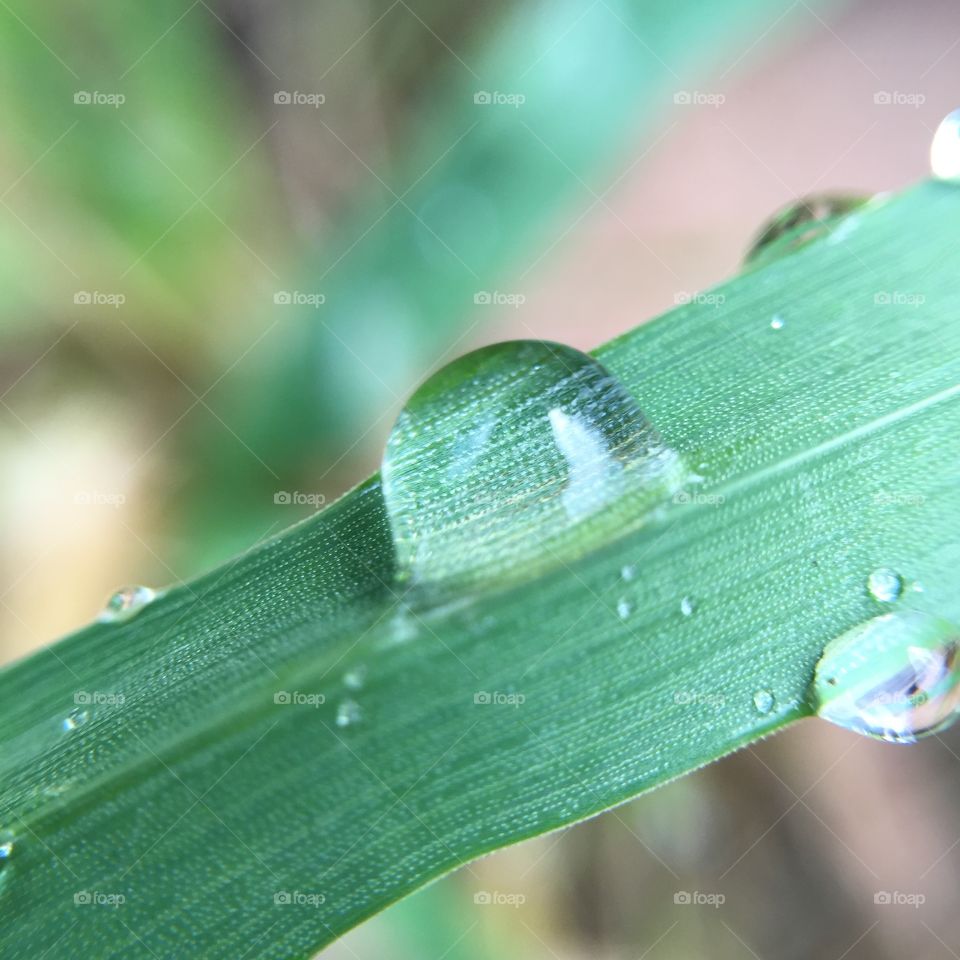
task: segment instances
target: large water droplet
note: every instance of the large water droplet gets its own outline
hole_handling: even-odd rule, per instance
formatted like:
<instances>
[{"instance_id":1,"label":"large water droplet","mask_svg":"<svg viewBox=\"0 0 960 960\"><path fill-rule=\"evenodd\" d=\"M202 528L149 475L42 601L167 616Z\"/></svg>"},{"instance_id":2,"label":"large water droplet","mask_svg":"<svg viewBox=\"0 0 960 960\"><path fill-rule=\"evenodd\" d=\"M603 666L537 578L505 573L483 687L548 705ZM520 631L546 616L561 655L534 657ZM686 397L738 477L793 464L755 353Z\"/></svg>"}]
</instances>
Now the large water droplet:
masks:
<instances>
[{"instance_id":1,"label":"large water droplet","mask_svg":"<svg viewBox=\"0 0 960 960\"><path fill-rule=\"evenodd\" d=\"M120 589L113 594L97 618L97 622L120 622L128 620L134 616L158 596L157 592L146 586L132 585Z\"/></svg>"},{"instance_id":2,"label":"large water droplet","mask_svg":"<svg viewBox=\"0 0 960 960\"><path fill-rule=\"evenodd\" d=\"M591 357L569 347L540 341L514 341L482 348L455 361L421 385L403 410L388 440L382 468L383 491L397 552L398 577L411 583L465 587L532 575L547 567L564 564L627 529L641 525L655 505L668 499L683 478L679 457L664 445L627 390Z\"/></svg>"},{"instance_id":3,"label":"large water droplet","mask_svg":"<svg viewBox=\"0 0 960 960\"><path fill-rule=\"evenodd\" d=\"M958 669L959 628L949 621L920 611L906 610L874 618L849 630L828 644L815 670L814 693L818 715L836 724L862 734L894 742L906 743L941 730L953 722L960 706L960 673Z\"/></svg>"},{"instance_id":4,"label":"large water droplet","mask_svg":"<svg viewBox=\"0 0 960 960\"><path fill-rule=\"evenodd\" d=\"M868 590L874 598L882 602L894 602L899 598L902 591L903 581L898 573L888 568L879 568L874 570L869 574L867 582Z\"/></svg>"},{"instance_id":5,"label":"large water droplet","mask_svg":"<svg viewBox=\"0 0 960 960\"><path fill-rule=\"evenodd\" d=\"M745 264L754 266L773 261L819 238L829 235L846 222L851 213L865 204L869 198L864 196L823 193L809 196L792 203L777 213L765 223L751 245L745 258Z\"/></svg>"},{"instance_id":6,"label":"large water droplet","mask_svg":"<svg viewBox=\"0 0 960 960\"><path fill-rule=\"evenodd\" d=\"M931 168L934 175L941 179L953 180L960 179L960 108L947 115L940 123L931 142L930 157Z\"/></svg>"}]
</instances>

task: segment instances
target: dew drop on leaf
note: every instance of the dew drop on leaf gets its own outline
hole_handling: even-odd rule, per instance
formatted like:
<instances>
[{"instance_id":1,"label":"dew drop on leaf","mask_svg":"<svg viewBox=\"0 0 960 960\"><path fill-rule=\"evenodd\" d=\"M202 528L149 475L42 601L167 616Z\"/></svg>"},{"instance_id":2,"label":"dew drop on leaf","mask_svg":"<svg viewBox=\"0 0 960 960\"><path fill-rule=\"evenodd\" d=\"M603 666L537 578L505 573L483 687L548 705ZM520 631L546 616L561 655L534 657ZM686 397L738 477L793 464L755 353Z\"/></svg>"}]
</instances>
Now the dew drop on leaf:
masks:
<instances>
[{"instance_id":1,"label":"dew drop on leaf","mask_svg":"<svg viewBox=\"0 0 960 960\"><path fill-rule=\"evenodd\" d=\"M903 581L898 573L888 568L879 568L872 571L868 577L867 584L870 594L877 600L884 602L894 602L899 598L902 591Z\"/></svg>"},{"instance_id":2,"label":"dew drop on leaf","mask_svg":"<svg viewBox=\"0 0 960 960\"><path fill-rule=\"evenodd\" d=\"M624 565L620 570L621 579L626 582L632 581L636 575L636 567L632 565Z\"/></svg>"},{"instance_id":3,"label":"dew drop on leaf","mask_svg":"<svg viewBox=\"0 0 960 960\"><path fill-rule=\"evenodd\" d=\"M690 598L685 596L681 599L680 606L681 614L686 617L691 616L695 608L694 602Z\"/></svg>"},{"instance_id":4,"label":"dew drop on leaf","mask_svg":"<svg viewBox=\"0 0 960 960\"><path fill-rule=\"evenodd\" d=\"M773 330L777 331L782 329L784 325L783 317L779 314L775 314L770 322L770 326Z\"/></svg>"},{"instance_id":5,"label":"dew drop on leaf","mask_svg":"<svg viewBox=\"0 0 960 960\"><path fill-rule=\"evenodd\" d=\"M622 597L617 604L617 613L621 620L627 620L633 611L633 604L628 600Z\"/></svg>"},{"instance_id":6,"label":"dew drop on leaf","mask_svg":"<svg viewBox=\"0 0 960 960\"><path fill-rule=\"evenodd\" d=\"M9 861L13 854L15 847L15 835L11 830L5 829L0 829L0 870Z\"/></svg>"},{"instance_id":7,"label":"dew drop on leaf","mask_svg":"<svg viewBox=\"0 0 960 960\"><path fill-rule=\"evenodd\" d=\"M775 701L772 692L765 689L756 692L753 697L753 702L757 711L762 714L768 714L772 709Z\"/></svg>"},{"instance_id":8,"label":"dew drop on leaf","mask_svg":"<svg viewBox=\"0 0 960 960\"><path fill-rule=\"evenodd\" d=\"M893 742L908 743L942 730L953 722L960 706L960 672L958 668L960 629L950 621L921 611L905 610L876 617L847 631L829 643L816 667L813 691L818 716L861 734Z\"/></svg>"},{"instance_id":9,"label":"dew drop on leaf","mask_svg":"<svg viewBox=\"0 0 960 960\"><path fill-rule=\"evenodd\" d=\"M362 689L366 681L367 667L361 664L348 670L344 675L343 680L344 684L348 689L356 691Z\"/></svg>"},{"instance_id":10,"label":"dew drop on leaf","mask_svg":"<svg viewBox=\"0 0 960 960\"><path fill-rule=\"evenodd\" d=\"M778 212L765 222L750 247L745 258L745 264L752 266L770 262L798 249L817 239L830 235L844 224L852 213L864 205L869 199L868 196L824 193L812 195L793 202Z\"/></svg>"},{"instance_id":11,"label":"dew drop on leaf","mask_svg":"<svg viewBox=\"0 0 960 960\"><path fill-rule=\"evenodd\" d=\"M344 728L358 723L362 718L361 710L357 702L349 698L343 700L338 706L336 716L336 723L338 727Z\"/></svg>"},{"instance_id":12,"label":"dew drop on leaf","mask_svg":"<svg viewBox=\"0 0 960 960\"><path fill-rule=\"evenodd\" d=\"M549 567L559 567L648 519L655 506L668 500L683 478L678 454L666 447L629 392L593 358L570 347L541 341L512 341L482 348L458 359L431 377L416 391L399 416L387 442L382 467L383 493L395 545L398 578L412 586L471 587L532 576Z\"/></svg>"},{"instance_id":13,"label":"dew drop on leaf","mask_svg":"<svg viewBox=\"0 0 960 960\"><path fill-rule=\"evenodd\" d=\"M931 142L930 155L931 170L936 178L947 180L955 180L960 179L960 109L953 111L942 120L937 129Z\"/></svg>"},{"instance_id":14,"label":"dew drop on leaf","mask_svg":"<svg viewBox=\"0 0 960 960\"><path fill-rule=\"evenodd\" d=\"M121 588L112 595L97 618L97 622L120 622L128 620L138 613L158 596L157 592L146 586L134 585Z\"/></svg>"},{"instance_id":15,"label":"dew drop on leaf","mask_svg":"<svg viewBox=\"0 0 960 960\"><path fill-rule=\"evenodd\" d=\"M65 732L70 732L87 722L89 715L87 710L74 710L61 721L61 729Z\"/></svg>"}]
</instances>

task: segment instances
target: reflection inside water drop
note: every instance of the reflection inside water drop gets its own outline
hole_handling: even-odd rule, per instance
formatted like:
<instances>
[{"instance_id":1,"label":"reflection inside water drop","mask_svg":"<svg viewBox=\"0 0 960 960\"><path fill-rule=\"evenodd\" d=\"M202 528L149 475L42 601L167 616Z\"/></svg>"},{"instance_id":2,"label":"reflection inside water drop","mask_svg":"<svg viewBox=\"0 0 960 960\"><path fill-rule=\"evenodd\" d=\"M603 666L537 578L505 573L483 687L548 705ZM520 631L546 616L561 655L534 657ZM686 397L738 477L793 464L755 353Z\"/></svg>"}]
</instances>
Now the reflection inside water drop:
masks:
<instances>
[{"instance_id":1,"label":"reflection inside water drop","mask_svg":"<svg viewBox=\"0 0 960 960\"><path fill-rule=\"evenodd\" d=\"M511 341L480 349L453 362L420 386L402 411L388 440L382 466L383 493L396 549L398 579L412 585L470 586L531 576L550 566L560 566L617 535L638 526L680 485L680 458L665 446L628 391L591 357L565 345L536 341Z\"/></svg>"},{"instance_id":2,"label":"reflection inside water drop","mask_svg":"<svg viewBox=\"0 0 960 960\"><path fill-rule=\"evenodd\" d=\"M0 868L10 859L13 854L15 845L15 837L12 831L7 829L2 829L0 832Z\"/></svg>"},{"instance_id":3,"label":"reflection inside water drop","mask_svg":"<svg viewBox=\"0 0 960 960\"><path fill-rule=\"evenodd\" d=\"M139 585L132 585L120 589L113 594L97 618L97 622L120 622L131 619L158 596L157 592L148 587Z\"/></svg>"},{"instance_id":4,"label":"reflection inside water drop","mask_svg":"<svg viewBox=\"0 0 960 960\"><path fill-rule=\"evenodd\" d=\"M827 236L842 228L849 230L853 221L849 216L869 201L869 196L824 193L812 195L793 202L770 218L762 227L749 249L744 263L752 266L770 262L798 249L819 238Z\"/></svg>"},{"instance_id":5,"label":"reflection inside water drop","mask_svg":"<svg viewBox=\"0 0 960 960\"><path fill-rule=\"evenodd\" d=\"M880 616L855 627L829 643L817 665L814 682L814 695L818 715L836 724L866 735L894 742L906 743L941 730L953 722L960 704L960 687L958 669L959 628L949 621L920 611L906 610Z\"/></svg>"}]
</instances>

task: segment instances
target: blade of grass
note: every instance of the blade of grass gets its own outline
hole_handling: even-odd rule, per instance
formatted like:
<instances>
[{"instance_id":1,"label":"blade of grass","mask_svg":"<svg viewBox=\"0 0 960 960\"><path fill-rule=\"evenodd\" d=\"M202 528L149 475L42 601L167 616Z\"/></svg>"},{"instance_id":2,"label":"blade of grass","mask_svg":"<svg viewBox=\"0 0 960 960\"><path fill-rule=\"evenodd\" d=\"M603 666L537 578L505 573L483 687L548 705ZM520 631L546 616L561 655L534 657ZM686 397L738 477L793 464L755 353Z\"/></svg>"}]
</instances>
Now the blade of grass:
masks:
<instances>
[{"instance_id":1,"label":"blade of grass","mask_svg":"<svg viewBox=\"0 0 960 960\"><path fill-rule=\"evenodd\" d=\"M690 503L672 502L645 527L536 580L412 617L397 606L391 587L392 552L376 477L322 513L212 574L168 593L127 624L92 626L0 674L0 825L14 832L15 847L3 874L3 956L78 955L101 957L302 957L428 880L493 849L578 820L682 774L807 714L804 695L826 640L883 609L863 587L871 568L888 565L924 587L904 601L956 620L960 614L952 573L960 559L960 334L959 249L951 242L960 189L930 182L861 215L839 242L822 241L730 281L708 302L693 302L604 346L596 354L629 387L666 440L707 477ZM75 906L76 894L125 897L121 907ZM477 692L523 695L515 708L474 702ZM349 689L343 675L361 664L368 672L362 690ZM360 718L341 727L339 707L355 700ZM764 715L753 703L759 690L771 692L775 705ZM615 609L625 595L635 608L625 621ZM626 563L638 570L628 584L619 575Z\"/></svg>"}]
</instances>

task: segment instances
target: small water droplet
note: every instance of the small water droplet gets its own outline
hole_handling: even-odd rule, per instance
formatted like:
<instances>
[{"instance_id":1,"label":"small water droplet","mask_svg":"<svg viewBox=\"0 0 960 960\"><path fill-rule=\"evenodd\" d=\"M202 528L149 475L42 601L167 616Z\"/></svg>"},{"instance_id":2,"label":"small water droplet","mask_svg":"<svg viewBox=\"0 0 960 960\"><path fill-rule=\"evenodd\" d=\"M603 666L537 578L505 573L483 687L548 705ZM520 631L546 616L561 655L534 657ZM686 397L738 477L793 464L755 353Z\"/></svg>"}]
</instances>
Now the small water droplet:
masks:
<instances>
[{"instance_id":1,"label":"small water droplet","mask_svg":"<svg viewBox=\"0 0 960 960\"><path fill-rule=\"evenodd\" d=\"M11 830L3 829L0 832L0 869L12 857L15 847L15 835Z\"/></svg>"},{"instance_id":2,"label":"small water droplet","mask_svg":"<svg viewBox=\"0 0 960 960\"><path fill-rule=\"evenodd\" d=\"M756 692L753 697L753 702L757 711L762 714L768 714L772 709L775 701L772 692L765 689Z\"/></svg>"},{"instance_id":3,"label":"small water droplet","mask_svg":"<svg viewBox=\"0 0 960 960\"><path fill-rule=\"evenodd\" d=\"M864 196L823 193L809 196L791 203L768 220L761 229L752 244L745 259L745 264L752 266L773 261L817 239L828 235L842 226L851 213L864 205L870 199Z\"/></svg>"},{"instance_id":4,"label":"small water droplet","mask_svg":"<svg viewBox=\"0 0 960 960\"><path fill-rule=\"evenodd\" d=\"M931 143L930 154L931 169L935 177L946 180L953 180L960 179L960 109L953 111L944 118L938 126Z\"/></svg>"},{"instance_id":5,"label":"small water droplet","mask_svg":"<svg viewBox=\"0 0 960 960\"><path fill-rule=\"evenodd\" d=\"M337 726L344 728L357 723L361 720L362 714L358 703L351 699L344 699L338 706L336 716L336 722Z\"/></svg>"},{"instance_id":6,"label":"small water droplet","mask_svg":"<svg viewBox=\"0 0 960 960\"><path fill-rule=\"evenodd\" d=\"M345 686L349 689L356 691L362 689L366 681L367 671L367 667L361 664L349 670L344 676L343 681Z\"/></svg>"},{"instance_id":7,"label":"small water droplet","mask_svg":"<svg viewBox=\"0 0 960 960\"><path fill-rule=\"evenodd\" d=\"M633 604L627 599L623 598L618 601L617 608L617 612L620 619L625 620L630 616L633 610Z\"/></svg>"},{"instance_id":8,"label":"small water droplet","mask_svg":"<svg viewBox=\"0 0 960 960\"><path fill-rule=\"evenodd\" d=\"M870 594L876 599L882 602L894 602L900 597L903 584L902 579L898 573L888 568L879 568L874 570L869 574L867 584Z\"/></svg>"},{"instance_id":9,"label":"small water droplet","mask_svg":"<svg viewBox=\"0 0 960 960\"><path fill-rule=\"evenodd\" d=\"M383 493L396 551L398 580L417 586L468 588L486 583L532 576L546 568L567 563L615 535L648 522L657 503L666 502L680 483L682 468L678 455L663 444L629 392L594 359L568 346L538 341L513 341L482 348L456 360L422 384L401 412L388 440L382 466Z\"/></svg>"},{"instance_id":10,"label":"small water droplet","mask_svg":"<svg viewBox=\"0 0 960 960\"><path fill-rule=\"evenodd\" d=\"M694 612L695 606L694 602L688 597L686 596L681 599L680 606L680 611L683 616L688 617Z\"/></svg>"},{"instance_id":11,"label":"small water droplet","mask_svg":"<svg viewBox=\"0 0 960 960\"><path fill-rule=\"evenodd\" d=\"M84 710L74 710L61 721L61 729L65 732L69 732L86 723L89 717L88 711Z\"/></svg>"},{"instance_id":12,"label":"small water droplet","mask_svg":"<svg viewBox=\"0 0 960 960\"><path fill-rule=\"evenodd\" d=\"M949 621L921 611L903 610L876 617L847 631L829 643L816 667L813 694L819 717L864 735L905 744L943 729L955 720L960 703L960 672L958 668L960 629Z\"/></svg>"},{"instance_id":13,"label":"small water droplet","mask_svg":"<svg viewBox=\"0 0 960 960\"><path fill-rule=\"evenodd\" d=\"M782 329L784 325L784 320L780 314L775 314L771 320L770 325L773 330L777 331Z\"/></svg>"},{"instance_id":14,"label":"small water droplet","mask_svg":"<svg viewBox=\"0 0 960 960\"><path fill-rule=\"evenodd\" d=\"M633 565L624 565L620 572L622 580L626 582L632 581L636 575L636 567Z\"/></svg>"},{"instance_id":15,"label":"small water droplet","mask_svg":"<svg viewBox=\"0 0 960 960\"><path fill-rule=\"evenodd\" d=\"M132 585L120 589L111 596L97 618L97 622L120 622L128 620L138 613L158 596L157 592L146 586Z\"/></svg>"}]
</instances>

